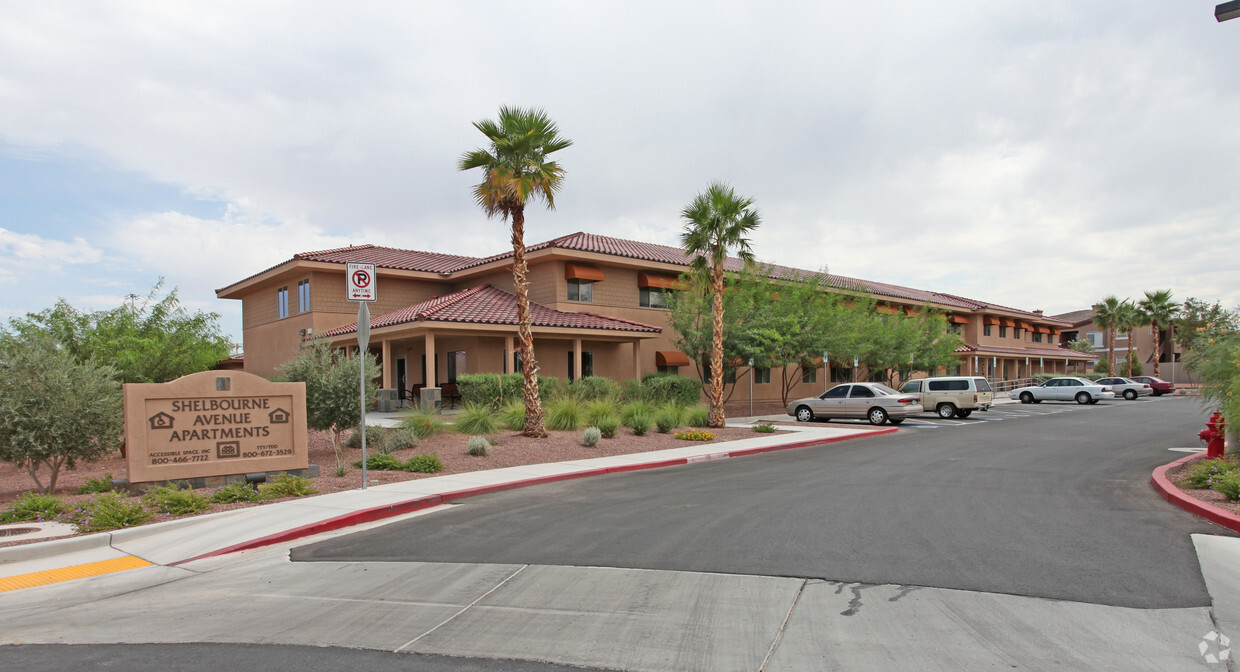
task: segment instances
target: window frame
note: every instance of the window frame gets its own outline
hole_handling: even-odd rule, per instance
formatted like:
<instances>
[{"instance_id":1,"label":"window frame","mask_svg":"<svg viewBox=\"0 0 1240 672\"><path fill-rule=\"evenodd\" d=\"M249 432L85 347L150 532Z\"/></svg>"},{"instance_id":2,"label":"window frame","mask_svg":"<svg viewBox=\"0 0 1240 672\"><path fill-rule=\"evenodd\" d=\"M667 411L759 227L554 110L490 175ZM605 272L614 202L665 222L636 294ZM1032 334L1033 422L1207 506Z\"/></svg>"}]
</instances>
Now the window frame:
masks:
<instances>
[{"instance_id":1,"label":"window frame","mask_svg":"<svg viewBox=\"0 0 1240 672\"><path fill-rule=\"evenodd\" d=\"M277 291L277 319L283 319L289 317L289 295L288 286L282 286Z\"/></svg>"},{"instance_id":2,"label":"window frame","mask_svg":"<svg viewBox=\"0 0 1240 672\"><path fill-rule=\"evenodd\" d=\"M566 300L569 301L583 303L593 303L592 296L592 287L595 281L574 278L566 280ZM584 292L586 298L581 298ZM574 299L574 293L578 295Z\"/></svg>"},{"instance_id":3,"label":"window frame","mask_svg":"<svg viewBox=\"0 0 1240 672\"><path fill-rule=\"evenodd\" d=\"M298 280L298 314L305 313L310 311L310 279Z\"/></svg>"}]
</instances>

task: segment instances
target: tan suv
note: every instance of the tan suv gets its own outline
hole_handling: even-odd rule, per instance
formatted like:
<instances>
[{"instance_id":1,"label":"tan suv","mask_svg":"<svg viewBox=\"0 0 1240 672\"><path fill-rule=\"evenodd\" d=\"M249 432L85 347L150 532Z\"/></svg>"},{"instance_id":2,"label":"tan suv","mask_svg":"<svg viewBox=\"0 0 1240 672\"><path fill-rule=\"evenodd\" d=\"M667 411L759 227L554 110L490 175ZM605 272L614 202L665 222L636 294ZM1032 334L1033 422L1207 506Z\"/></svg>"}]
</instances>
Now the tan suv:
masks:
<instances>
[{"instance_id":1,"label":"tan suv","mask_svg":"<svg viewBox=\"0 0 1240 672\"><path fill-rule=\"evenodd\" d=\"M937 413L941 418L948 419L955 417L967 418L975 409L986 410L993 404L993 390L986 379L981 377L934 377L907 381L900 389L901 394L918 393L925 411Z\"/></svg>"}]
</instances>

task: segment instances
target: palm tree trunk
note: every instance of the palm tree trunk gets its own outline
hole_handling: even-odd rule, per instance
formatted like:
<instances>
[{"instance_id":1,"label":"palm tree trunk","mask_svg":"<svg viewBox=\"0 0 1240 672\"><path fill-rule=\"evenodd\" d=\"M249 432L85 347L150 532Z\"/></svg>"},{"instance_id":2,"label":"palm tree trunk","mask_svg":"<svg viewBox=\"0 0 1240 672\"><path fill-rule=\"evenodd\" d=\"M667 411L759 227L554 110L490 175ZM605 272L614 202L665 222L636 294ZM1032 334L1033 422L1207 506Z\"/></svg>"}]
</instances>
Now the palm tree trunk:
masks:
<instances>
[{"instance_id":1,"label":"palm tree trunk","mask_svg":"<svg viewBox=\"0 0 1240 672\"><path fill-rule=\"evenodd\" d=\"M1161 342L1160 344L1161 336L1158 323L1151 324L1154 356L1154 363L1153 375L1160 378Z\"/></svg>"},{"instance_id":2,"label":"palm tree trunk","mask_svg":"<svg viewBox=\"0 0 1240 672\"><path fill-rule=\"evenodd\" d=\"M721 263L713 267L712 287L713 297L713 328L710 378L708 391L709 399L708 425L713 428L723 428L725 424L725 416L723 406L723 297L723 281L724 269Z\"/></svg>"},{"instance_id":3,"label":"palm tree trunk","mask_svg":"<svg viewBox=\"0 0 1240 672\"><path fill-rule=\"evenodd\" d=\"M1126 375L1130 376L1134 375L1133 370L1135 365L1136 355L1136 347L1132 328L1126 331L1128 339L1128 370Z\"/></svg>"},{"instance_id":4,"label":"palm tree trunk","mask_svg":"<svg viewBox=\"0 0 1240 672\"><path fill-rule=\"evenodd\" d=\"M1118 375L1115 366L1114 349L1115 331L1114 325L1113 326L1108 327L1108 375Z\"/></svg>"},{"instance_id":5,"label":"palm tree trunk","mask_svg":"<svg viewBox=\"0 0 1240 672\"><path fill-rule=\"evenodd\" d=\"M525 407L525 423L523 435L542 439L548 436L543 424L543 414L540 401L538 383L538 367L534 357L528 291L527 268L523 238L524 219L522 206L518 205L511 210L512 226L512 241L514 252L514 288L517 299L518 336L523 367L523 399Z\"/></svg>"}]
</instances>

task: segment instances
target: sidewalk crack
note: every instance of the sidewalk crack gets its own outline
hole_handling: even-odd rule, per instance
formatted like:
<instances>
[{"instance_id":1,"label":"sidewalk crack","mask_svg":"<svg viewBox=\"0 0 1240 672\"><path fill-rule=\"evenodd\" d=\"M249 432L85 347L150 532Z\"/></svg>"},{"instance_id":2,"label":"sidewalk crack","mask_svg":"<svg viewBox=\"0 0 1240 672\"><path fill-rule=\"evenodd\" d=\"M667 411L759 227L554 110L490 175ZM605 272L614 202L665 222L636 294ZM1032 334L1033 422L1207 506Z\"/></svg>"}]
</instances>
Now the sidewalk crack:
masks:
<instances>
[{"instance_id":1,"label":"sidewalk crack","mask_svg":"<svg viewBox=\"0 0 1240 672\"><path fill-rule=\"evenodd\" d=\"M519 568L494 587L439 624L427 631L421 634L397 648L392 652L397 653L401 652L423 638L433 633L459 617L471 608L489 596L493 594L526 569L530 565L526 564Z\"/></svg>"},{"instance_id":2,"label":"sidewalk crack","mask_svg":"<svg viewBox=\"0 0 1240 672\"><path fill-rule=\"evenodd\" d=\"M774 655L777 648L781 641L793 613L805 588L809 581L808 579L804 579L798 589L776 635L773 640L768 652L757 671L764 672Z\"/></svg>"}]
</instances>

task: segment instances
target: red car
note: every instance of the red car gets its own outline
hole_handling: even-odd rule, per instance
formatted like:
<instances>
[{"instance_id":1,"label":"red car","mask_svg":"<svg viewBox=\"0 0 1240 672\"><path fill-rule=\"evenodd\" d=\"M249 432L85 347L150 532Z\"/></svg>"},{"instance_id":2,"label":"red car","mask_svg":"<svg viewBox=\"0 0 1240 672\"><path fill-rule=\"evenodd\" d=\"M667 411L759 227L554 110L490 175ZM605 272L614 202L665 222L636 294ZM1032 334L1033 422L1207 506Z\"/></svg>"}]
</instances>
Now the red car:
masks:
<instances>
[{"instance_id":1,"label":"red car","mask_svg":"<svg viewBox=\"0 0 1240 672\"><path fill-rule=\"evenodd\" d=\"M1173 383L1151 376L1135 376L1130 378L1137 382L1148 384L1154 389L1153 396L1159 396L1170 393L1175 389Z\"/></svg>"}]
</instances>

